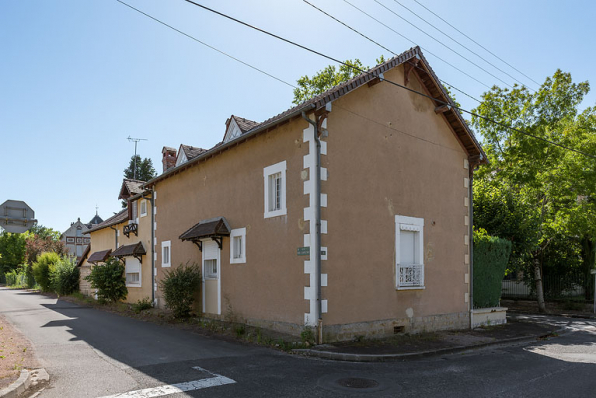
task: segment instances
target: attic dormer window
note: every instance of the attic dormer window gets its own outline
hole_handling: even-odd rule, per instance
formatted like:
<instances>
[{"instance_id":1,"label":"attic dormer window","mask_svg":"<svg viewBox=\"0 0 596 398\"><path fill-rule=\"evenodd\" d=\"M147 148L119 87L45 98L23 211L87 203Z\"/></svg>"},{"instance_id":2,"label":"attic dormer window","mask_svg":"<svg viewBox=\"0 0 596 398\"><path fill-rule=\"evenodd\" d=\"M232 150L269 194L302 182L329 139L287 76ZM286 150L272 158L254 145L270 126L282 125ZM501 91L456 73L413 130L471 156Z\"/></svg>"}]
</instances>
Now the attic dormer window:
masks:
<instances>
[{"instance_id":1,"label":"attic dormer window","mask_svg":"<svg viewBox=\"0 0 596 398\"><path fill-rule=\"evenodd\" d=\"M241 131L239 127L234 123L230 123L230 125L227 136L226 142L234 139L240 136L241 135Z\"/></svg>"}]
</instances>

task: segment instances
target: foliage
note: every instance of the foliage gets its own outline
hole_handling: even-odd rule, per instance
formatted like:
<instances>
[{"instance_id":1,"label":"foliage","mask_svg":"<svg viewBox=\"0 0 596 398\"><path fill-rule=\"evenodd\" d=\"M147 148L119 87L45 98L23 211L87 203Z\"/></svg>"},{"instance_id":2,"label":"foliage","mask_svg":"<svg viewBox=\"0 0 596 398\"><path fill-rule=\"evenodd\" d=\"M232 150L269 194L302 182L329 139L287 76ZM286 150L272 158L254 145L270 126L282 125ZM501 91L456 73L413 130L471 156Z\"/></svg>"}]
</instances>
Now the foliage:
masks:
<instances>
[{"instance_id":1,"label":"foliage","mask_svg":"<svg viewBox=\"0 0 596 398\"><path fill-rule=\"evenodd\" d=\"M26 287L27 283L27 277L24 273L20 272L15 271L17 270L13 270L5 274L6 284L7 286L12 287L21 288Z\"/></svg>"},{"instance_id":2,"label":"foliage","mask_svg":"<svg viewBox=\"0 0 596 398\"><path fill-rule=\"evenodd\" d=\"M133 311L138 314L145 310L153 308L153 305L150 297L146 297L144 298L139 300L134 304L132 306Z\"/></svg>"},{"instance_id":3,"label":"foliage","mask_svg":"<svg viewBox=\"0 0 596 398\"><path fill-rule=\"evenodd\" d=\"M314 344L315 340L315 336L314 331L312 327L306 327L301 331L300 335L302 342L305 343Z\"/></svg>"},{"instance_id":4,"label":"foliage","mask_svg":"<svg viewBox=\"0 0 596 398\"><path fill-rule=\"evenodd\" d=\"M474 230L474 255L473 284L474 288L473 295L474 308L478 308L495 307L499 305L501 293L501 282L503 279L510 254L512 245L508 240L502 239L488 235L484 229Z\"/></svg>"},{"instance_id":5,"label":"foliage","mask_svg":"<svg viewBox=\"0 0 596 398\"><path fill-rule=\"evenodd\" d=\"M92 288L97 289L97 294L99 302L117 302L126 298L128 293L124 274L125 270L125 266L116 258L111 257L102 265L93 266L89 275L85 279L90 282Z\"/></svg>"},{"instance_id":6,"label":"foliage","mask_svg":"<svg viewBox=\"0 0 596 398\"><path fill-rule=\"evenodd\" d=\"M185 265L181 265L174 269L165 273L165 277L160 282L160 287L163 292L167 307L172 310L175 318L182 318L190 316L195 298L195 294L200 290L201 282L201 273L200 268L197 264Z\"/></svg>"},{"instance_id":7,"label":"foliage","mask_svg":"<svg viewBox=\"0 0 596 398\"><path fill-rule=\"evenodd\" d=\"M25 250L27 234L17 234L4 231L0 233L0 273L7 273L17 268L17 266L25 261Z\"/></svg>"},{"instance_id":8,"label":"foliage","mask_svg":"<svg viewBox=\"0 0 596 398\"><path fill-rule=\"evenodd\" d=\"M33 264L39 255L45 252L53 252L61 256L69 254L63 241L60 241L60 235L56 235L55 231L47 230L42 232L42 234L38 235L30 232L26 237L25 252L25 261L29 264Z\"/></svg>"},{"instance_id":9,"label":"foliage","mask_svg":"<svg viewBox=\"0 0 596 398\"><path fill-rule=\"evenodd\" d=\"M33 265L32 270L36 281L39 285L42 291L51 291L52 288L51 275L54 271L56 265L61 261L61 257L57 253L53 252L45 252L37 257L37 261Z\"/></svg>"},{"instance_id":10,"label":"foliage","mask_svg":"<svg viewBox=\"0 0 596 398\"><path fill-rule=\"evenodd\" d=\"M157 175L150 158L146 158L142 159L139 155L133 155L131 158L129 165L124 171L124 178L130 179L134 179L142 181L148 181L153 178ZM136 179L135 176L135 156L136 156Z\"/></svg>"},{"instance_id":11,"label":"foliage","mask_svg":"<svg viewBox=\"0 0 596 398\"><path fill-rule=\"evenodd\" d=\"M596 164L593 159L553 144L548 141L589 154L596 154L596 108L587 108L581 113L578 108L589 90L588 82L574 83L570 74L557 70L553 76L548 78L536 92L530 92L526 87L515 87L511 90L494 87L483 95L483 103L474 110L480 117L472 116L472 124L484 136L484 145L490 164L477 172L477 180L500 187L498 195L505 203L509 200L518 207L518 213L524 217L516 236L525 236L521 241L514 241L514 249L526 276L534 277L541 275L545 264L549 262L548 257L555 257L559 254L548 249L559 238L563 242L577 238L584 243L582 250L582 267L586 273L594 265L596 228ZM490 224L491 212L479 209L475 214L476 218ZM512 235L506 236L488 227L489 233L512 239ZM493 225L507 219L496 213ZM507 129L503 126L509 126L518 130ZM537 284L537 289L542 289L541 284ZM518 253L522 246L524 253ZM510 222L508 229L513 229Z\"/></svg>"},{"instance_id":12,"label":"foliage","mask_svg":"<svg viewBox=\"0 0 596 398\"><path fill-rule=\"evenodd\" d=\"M51 286L58 295L69 295L76 291L78 291L80 271L78 267L76 266L74 258L69 256L63 256L58 263L55 264L53 269L50 274L50 278Z\"/></svg>"},{"instance_id":13,"label":"foliage","mask_svg":"<svg viewBox=\"0 0 596 398\"><path fill-rule=\"evenodd\" d=\"M331 88L360 74L370 68L363 65L359 59L349 60L344 61L346 65L342 64L337 69L335 65L330 65L318 72L311 78L306 75L297 80L297 84L298 88L294 89L294 95L293 104L299 104L313 97L326 91ZM379 64L384 63L386 59L382 55L375 61Z\"/></svg>"},{"instance_id":14,"label":"foliage","mask_svg":"<svg viewBox=\"0 0 596 398\"><path fill-rule=\"evenodd\" d=\"M51 228L40 225L36 225L32 227L28 231L31 235L35 235L42 239L50 238L54 241L59 241L61 236L62 235L60 231L57 231Z\"/></svg>"}]
</instances>

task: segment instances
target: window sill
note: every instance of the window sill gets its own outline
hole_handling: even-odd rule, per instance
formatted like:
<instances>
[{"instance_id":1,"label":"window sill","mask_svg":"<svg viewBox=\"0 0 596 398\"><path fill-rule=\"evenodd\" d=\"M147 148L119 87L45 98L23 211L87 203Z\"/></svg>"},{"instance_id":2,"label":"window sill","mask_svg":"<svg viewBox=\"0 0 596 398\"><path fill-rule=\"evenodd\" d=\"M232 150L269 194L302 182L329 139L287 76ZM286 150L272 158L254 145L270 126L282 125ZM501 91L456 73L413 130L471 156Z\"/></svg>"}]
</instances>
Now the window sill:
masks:
<instances>
[{"instance_id":1,"label":"window sill","mask_svg":"<svg viewBox=\"0 0 596 398\"><path fill-rule=\"evenodd\" d=\"M264 218L270 218L287 215L287 209L284 209L280 210L269 212L264 213Z\"/></svg>"},{"instance_id":2,"label":"window sill","mask_svg":"<svg viewBox=\"0 0 596 398\"><path fill-rule=\"evenodd\" d=\"M170 268L171 266L171 264L162 264L161 267L164 268Z\"/></svg>"},{"instance_id":3,"label":"window sill","mask_svg":"<svg viewBox=\"0 0 596 398\"><path fill-rule=\"evenodd\" d=\"M406 287L397 287L396 290L425 290L425 286L408 286Z\"/></svg>"},{"instance_id":4,"label":"window sill","mask_svg":"<svg viewBox=\"0 0 596 398\"><path fill-rule=\"evenodd\" d=\"M141 284L126 284L126 287L138 288L142 287Z\"/></svg>"},{"instance_id":5,"label":"window sill","mask_svg":"<svg viewBox=\"0 0 596 398\"><path fill-rule=\"evenodd\" d=\"M218 277L205 277L204 280L207 281L215 281L219 279Z\"/></svg>"},{"instance_id":6,"label":"window sill","mask_svg":"<svg viewBox=\"0 0 596 398\"><path fill-rule=\"evenodd\" d=\"M246 258L235 258L230 260L230 264L245 264L246 262Z\"/></svg>"}]
</instances>

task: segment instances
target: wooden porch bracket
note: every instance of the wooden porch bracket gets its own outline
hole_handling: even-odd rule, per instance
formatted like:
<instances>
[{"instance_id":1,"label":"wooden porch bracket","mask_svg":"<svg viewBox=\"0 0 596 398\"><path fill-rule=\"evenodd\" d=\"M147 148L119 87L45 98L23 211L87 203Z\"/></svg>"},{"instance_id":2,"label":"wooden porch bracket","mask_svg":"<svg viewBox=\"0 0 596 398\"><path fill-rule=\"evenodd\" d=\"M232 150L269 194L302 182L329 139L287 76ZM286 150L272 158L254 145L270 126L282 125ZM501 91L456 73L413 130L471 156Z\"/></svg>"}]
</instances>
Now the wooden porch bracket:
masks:
<instances>
[{"instance_id":1,"label":"wooden porch bracket","mask_svg":"<svg viewBox=\"0 0 596 398\"><path fill-rule=\"evenodd\" d=\"M404 85L406 86L408 85L410 80L409 79L410 72L417 66L420 59L416 58L413 59L405 63L404 64Z\"/></svg>"},{"instance_id":2,"label":"wooden porch bracket","mask_svg":"<svg viewBox=\"0 0 596 398\"><path fill-rule=\"evenodd\" d=\"M435 112L436 114L443 113L447 111L452 109L451 105L442 105L435 108Z\"/></svg>"}]
</instances>

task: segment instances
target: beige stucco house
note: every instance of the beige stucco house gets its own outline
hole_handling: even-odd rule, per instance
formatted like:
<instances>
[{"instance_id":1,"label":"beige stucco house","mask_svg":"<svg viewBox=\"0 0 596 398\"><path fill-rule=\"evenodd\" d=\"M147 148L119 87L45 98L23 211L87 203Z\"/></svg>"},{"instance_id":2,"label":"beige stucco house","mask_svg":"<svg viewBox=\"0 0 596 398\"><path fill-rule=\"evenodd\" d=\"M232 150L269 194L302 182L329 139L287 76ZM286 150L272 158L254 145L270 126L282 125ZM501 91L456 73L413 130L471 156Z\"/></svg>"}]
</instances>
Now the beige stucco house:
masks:
<instances>
[{"instance_id":1,"label":"beige stucco house","mask_svg":"<svg viewBox=\"0 0 596 398\"><path fill-rule=\"evenodd\" d=\"M196 308L208 318L237 321L298 334L306 327L315 327L320 340L347 339L357 335L380 336L397 332L465 328L470 326L470 178L475 167L487 160L481 148L419 49L414 48L310 100L259 124L233 115L227 122L223 142L208 150L200 150L191 158L169 147L164 147L164 173L143 185L154 201L154 296L157 306L165 306L158 283L168 269L193 261L203 268L202 297Z\"/></svg>"},{"instance_id":2,"label":"beige stucco house","mask_svg":"<svg viewBox=\"0 0 596 398\"><path fill-rule=\"evenodd\" d=\"M142 187L143 181L124 179L118 199L127 200L128 206L123 210L88 230L91 239L91 243L78 264L80 268L80 291L84 294L92 296L94 292L85 278L91 271L91 267L102 264L111 256L119 258L125 264L125 275L128 292L126 302L134 303L142 299L152 299L152 281L151 252L152 248L151 239L151 202Z\"/></svg>"}]
</instances>

